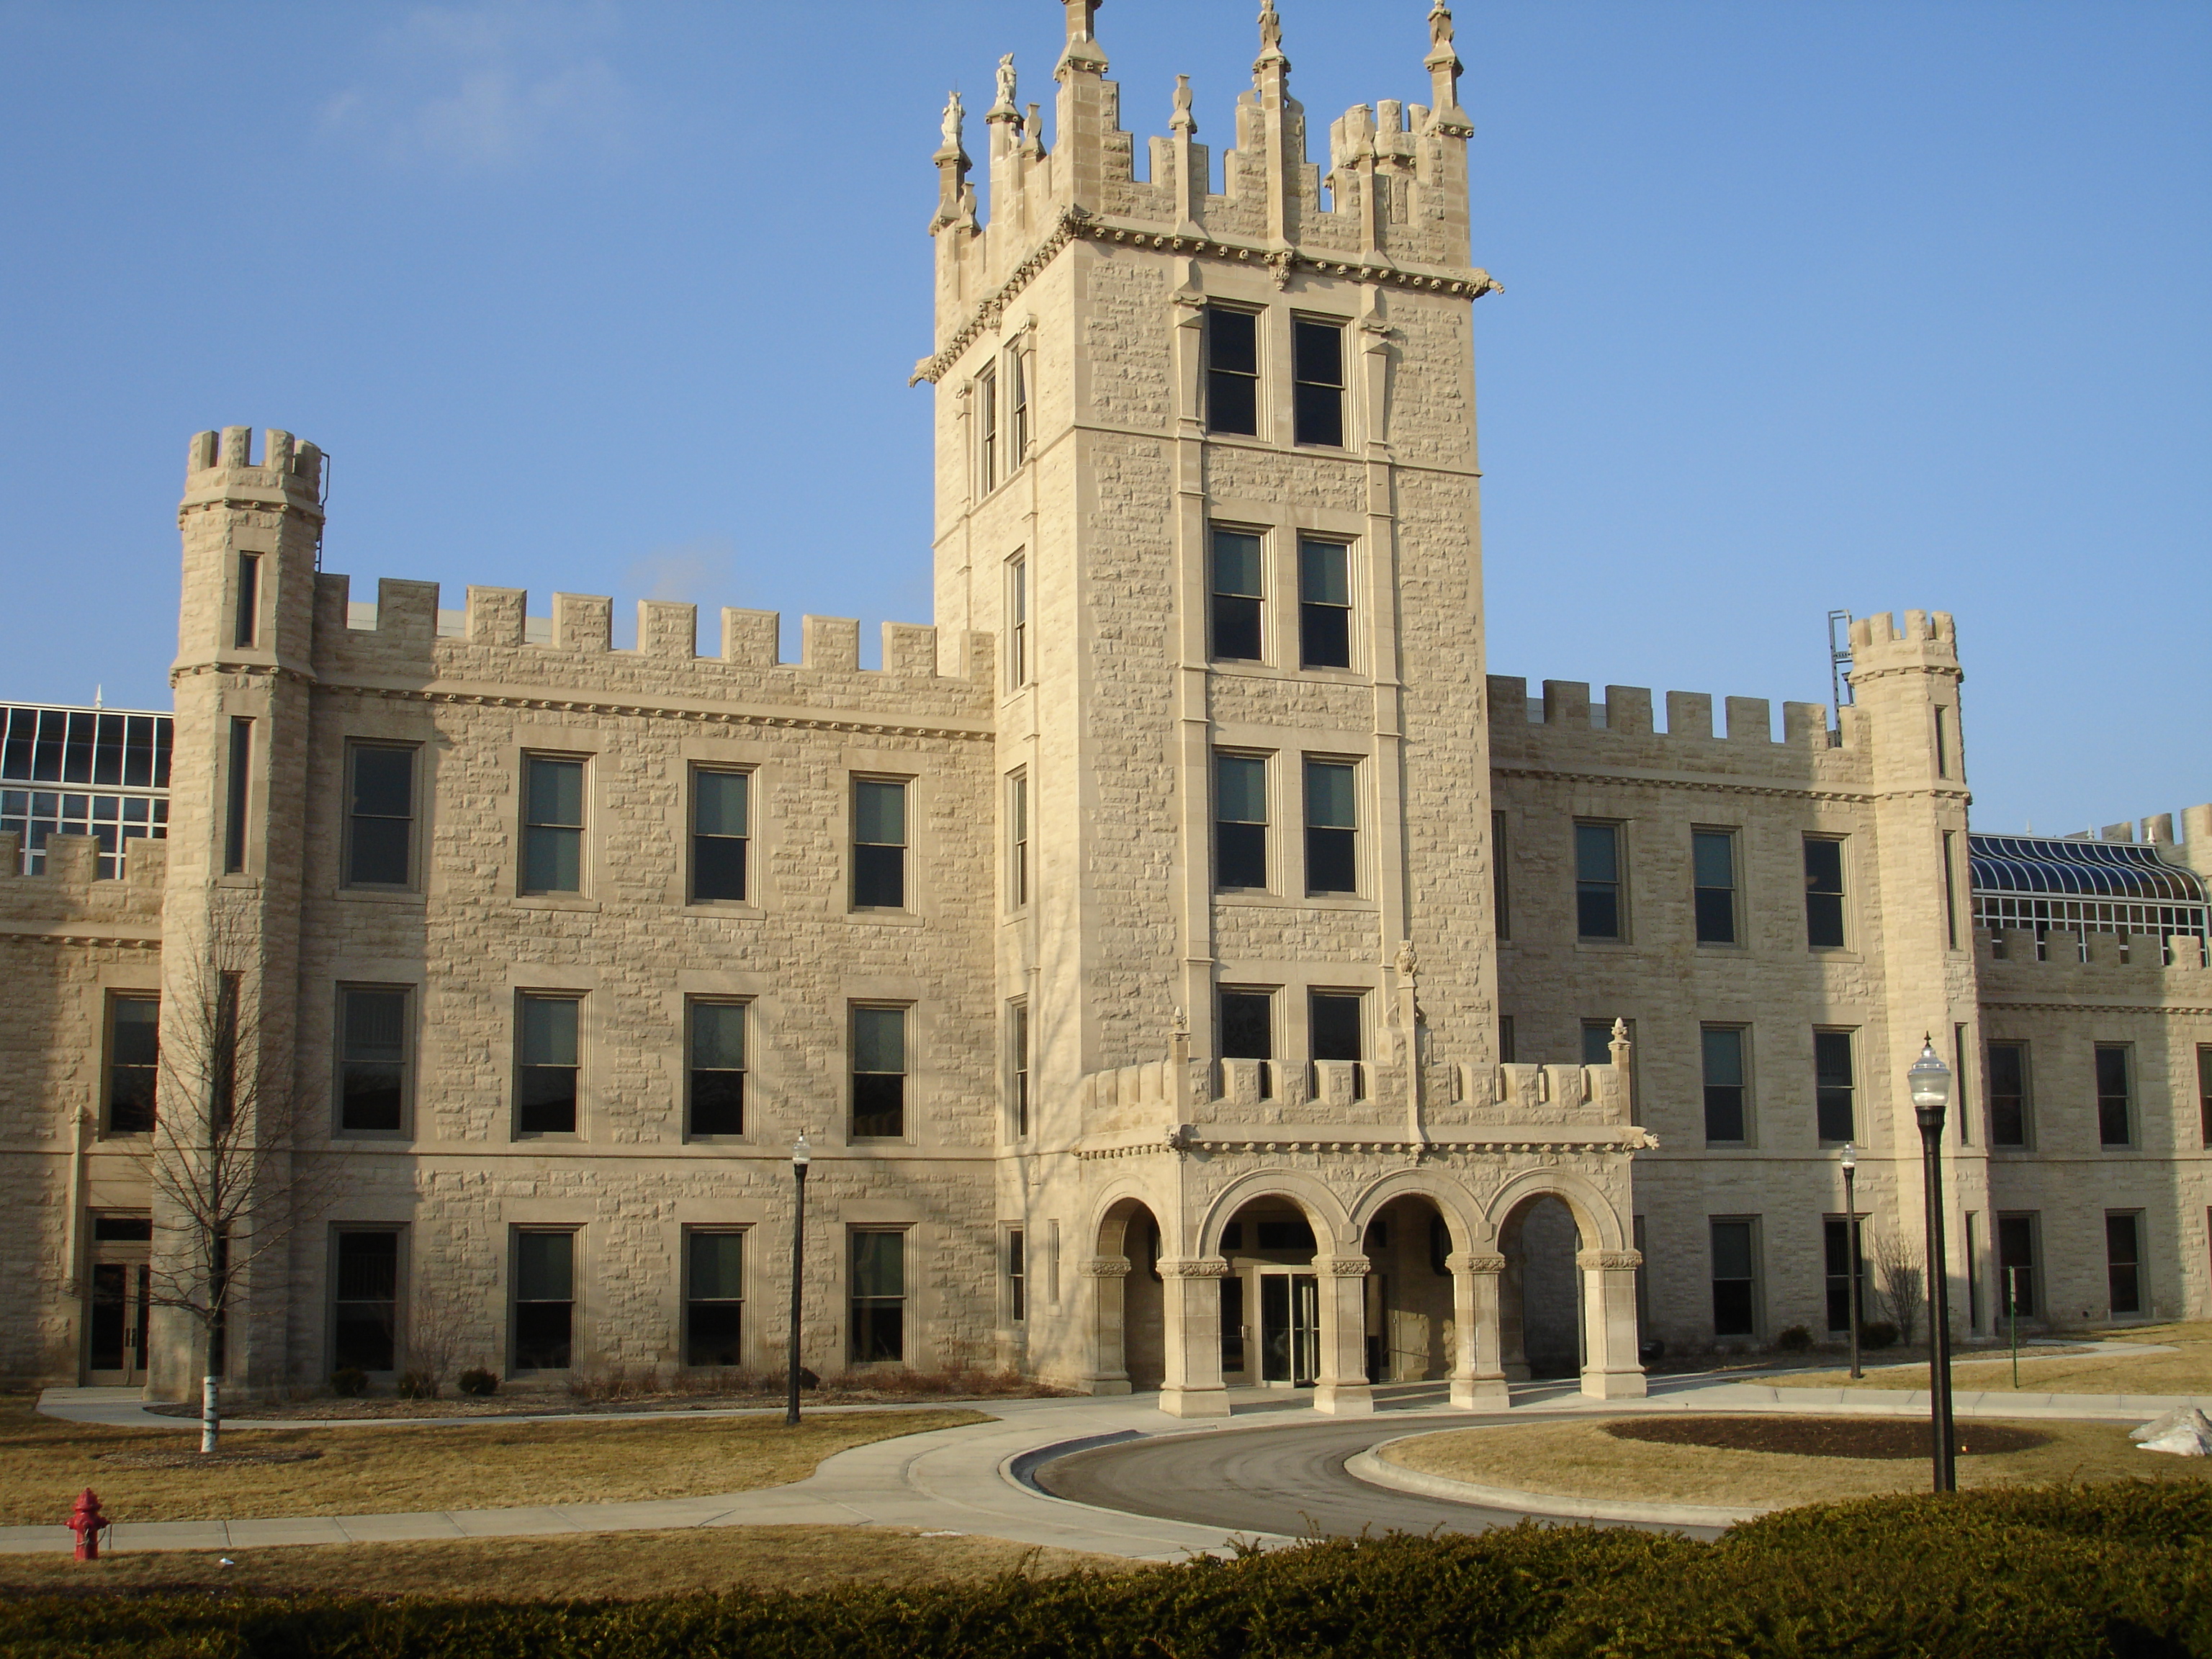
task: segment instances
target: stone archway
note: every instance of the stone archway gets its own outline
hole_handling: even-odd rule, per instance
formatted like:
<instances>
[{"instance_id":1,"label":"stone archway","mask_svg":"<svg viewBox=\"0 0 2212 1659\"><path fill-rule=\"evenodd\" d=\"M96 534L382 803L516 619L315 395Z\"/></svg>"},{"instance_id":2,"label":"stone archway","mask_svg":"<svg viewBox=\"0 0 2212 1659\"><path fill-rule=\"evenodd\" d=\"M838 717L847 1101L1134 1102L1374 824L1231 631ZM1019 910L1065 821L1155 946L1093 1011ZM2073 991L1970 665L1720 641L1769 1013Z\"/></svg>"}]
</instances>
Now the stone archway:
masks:
<instances>
[{"instance_id":1,"label":"stone archway","mask_svg":"<svg viewBox=\"0 0 2212 1659\"><path fill-rule=\"evenodd\" d=\"M1368 1377L1372 1384L1440 1380L1450 1375L1458 1342L1464 1340L1456 1315L1452 1255L1455 1241L1440 1204L1425 1194L1401 1191L1376 1206L1362 1230L1362 1249L1372 1267L1366 1283L1365 1345Z\"/></svg>"},{"instance_id":2,"label":"stone archway","mask_svg":"<svg viewBox=\"0 0 2212 1659\"><path fill-rule=\"evenodd\" d=\"M1535 1374L1565 1375L1579 1368L1581 1393L1593 1398L1641 1398L1647 1391L1638 1352L1635 1275L1642 1258L1631 1246L1624 1206L1595 1184L1568 1170L1525 1170L1509 1180L1490 1205L1498 1243L1499 1361L1505 1377L1520 1381ZM1571 1340L1577 1366L1561 1369ZM1528 1351L1530 1334L1536 1336L1537 1352Z\"/></svg>"},{"instance_id":3,"label":"stone archway","mask_svg":"<svg viewBox=\"0 0 2212 1659\"><path fill-rule=\"evenodd\" d=\"M1356 1251L1356 1237L1338 1199L1316 1182L1294 1174L1260 1172L1243 1179L1218 1198L1200 1233L1215 1254L1189 1266L1218 1279L1218 1320L1208 1326L1209 1338L1218 1350L1202 1357L1225 1385L1310 1389L1314 1409L1333 1413L1361 1413L1373 1409L1365 1364L1364 1290L1370 1263ZM1201 1355L1190 1354L1194 1374Z\"/></svg>"},{"instance_id":4,"label":"stone archway","mask_svg":"<svg viewBox=\"0 0 2212 1659\"><path fill-rule=\"evenodd\" d=\"M1500 1252L1506 1261L1501 1285L1501 1347L1506 1376L1515 1381L1553 1379L1578 1376L1583 1368L1586 1345L1579 1255L1585 1244L1571 1206L1557 1194L1544 1193L1525 1199L1509 1214L1499 1231Z\"/></svg>"},{"instance_id":5,"label":"stone archway","mask_svg":"<svg viewBox=\"0 0 2212 1659\"><path fill-rule=\"evenodd\" d=\"M1093 1285L1093 1393L1120 1393L1155 1390L1162 1387L1165 1369L1164 1299L1160 1270L1161 1231L1158 1217L1145 1201L1133 1196L1119 1199L1108 1207L1098 1225L1096 1255L1086 1272Z\"/></svg>"}]
</instances>

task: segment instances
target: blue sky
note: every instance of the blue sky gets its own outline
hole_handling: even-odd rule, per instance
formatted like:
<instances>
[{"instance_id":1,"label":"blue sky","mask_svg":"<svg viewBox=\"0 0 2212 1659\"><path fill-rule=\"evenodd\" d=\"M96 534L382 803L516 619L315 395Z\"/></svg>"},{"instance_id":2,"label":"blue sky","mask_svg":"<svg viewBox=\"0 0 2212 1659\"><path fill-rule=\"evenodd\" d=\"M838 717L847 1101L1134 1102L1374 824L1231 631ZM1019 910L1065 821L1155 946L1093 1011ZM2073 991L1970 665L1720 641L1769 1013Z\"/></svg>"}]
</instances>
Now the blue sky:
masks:
<instances>
[{"instance_id":1,"label":"blue sky","mask_svg":"<svg viewBox=\"0 0 2212 1659\"><path fill-rule=\"evenodd\" d=\"M1050 0L854 0L853 3L172 4L0 0L0 483L15 504L0 520L0 696L166 707L176 576L173 512L187 434L222 423L287 427L335 456L327 564L372 588L380 574L556 589L782 609L927 619L927 392L904 381L928 343L930 153L949 86L981 107L997 54L1015 52L1026 96L1048 104L1060 9ZM1978 827L2065 831L2212 799L2212 726L2205 699L2212 467L2212 7L2146 0L1761 0L1761 3L1492 3L1459 8L1476 190L1475 256L1506 284L1477 306L1492 671L1814 702L1827 697L1824 612L1942 607L1959 615ZM1253 0L1109 0L1098 21L1133 131L1164 131L1174 74L1193 76L1202 139L1222 149L1255 45ZM1293 83L1316 131L1353 102L1425 98L1423 0L1280 0Z\"/></svg>"}]
</instances>

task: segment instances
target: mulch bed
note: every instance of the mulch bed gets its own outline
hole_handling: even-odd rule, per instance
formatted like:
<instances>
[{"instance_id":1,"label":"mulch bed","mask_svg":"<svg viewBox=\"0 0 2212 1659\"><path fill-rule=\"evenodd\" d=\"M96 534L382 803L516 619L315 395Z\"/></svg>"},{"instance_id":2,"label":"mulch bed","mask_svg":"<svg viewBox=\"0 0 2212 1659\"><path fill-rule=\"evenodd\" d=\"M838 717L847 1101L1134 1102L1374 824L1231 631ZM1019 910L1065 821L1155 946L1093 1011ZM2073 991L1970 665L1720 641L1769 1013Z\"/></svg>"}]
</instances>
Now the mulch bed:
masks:
<instances>
[{"instance_id":1,"label":"mulch bed","mask_svg":"<svg viewBox=\"0 0 2212 1659\"><path fill-rule=\"evenodd\" d=\"M236 1466L287 1464L318 1460L323 1453L310 1449L269 1449L265 1450L221 1450L210 1454L175 1452L119 1452L101 1455L98 1461L111 1467L124 1468L161 1469Z\"/></svg>"},{"instance_id":2,"label":"mulch bed","mask_svg":"<svg viewBox=\"0 0 2212 1659\"><path fill-rule=\"evenodd\" d=\"M1932 1425L1927 1420L1791 1416L1648 1418L1618 1420L1604 1425L1607 1432L1618 1438L1647 1443L1814 1456L1888 1461L1925 1460L1932 1455L1935 1443ZM1959 1455L1984 1455L2020 1451L2048 1443L2051 1437L2033 1431L1992 1424L1957 1425Z\"/></svg>"}]
</instances>

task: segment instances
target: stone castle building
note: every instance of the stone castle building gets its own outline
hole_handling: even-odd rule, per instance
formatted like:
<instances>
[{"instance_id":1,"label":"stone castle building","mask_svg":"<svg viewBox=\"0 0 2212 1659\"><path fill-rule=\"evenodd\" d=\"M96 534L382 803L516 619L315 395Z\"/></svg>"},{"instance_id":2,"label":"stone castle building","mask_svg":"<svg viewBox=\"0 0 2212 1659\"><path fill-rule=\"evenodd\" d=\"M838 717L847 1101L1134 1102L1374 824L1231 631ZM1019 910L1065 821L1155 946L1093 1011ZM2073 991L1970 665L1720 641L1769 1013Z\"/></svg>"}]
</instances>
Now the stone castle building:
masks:
<instances>
[{"instance_id":1,"label":"stone castle building","mask_svg":"<svg viewBox=\"0 0 2212 1659\"><path fill-rule=\"evenodd\" d=\"M321 572L322 457L288 433L204 432L189 446L174 715L14 708L0 753L0 1182L9 1208L0 1372L189 1393L210 1340L156 1291L191 1279L193 1239L159 1161L191 1155L193 1109L220 1097L251 1167L213 1364L240 1393L316 1383L349 1366L383 1383L429 1357L544 1384L588 1371L782 1364L797 1135L811 1142L800 1355L812 1370L1004 1364L1099 1392L1158 1389L1170 1412L1223 1413L1229 1385L1310 1385L1323 1410L1364 1410L1377 1382L1446 1378L1455 1402L1501 1402L1511 1378L1578 1373L1588 1394L1641 1393L1640 1342L1694 1348L1841 1329L1847 1272L1839 1148L1856 1142L1867 1243L1919 1243L1919 1144L1902 1075L1929 1034L1961 1079L1948 1135L1951 1300L1960 1330L1990 1333L2009 1291L2033 1323L2212 1315L2212 975L2204 960L2212 806L2081 840L1970 836L1960 650L1942 612L1857 621L1844 707L1766 702L1650 691L1486 675L1473 355L1468 137L1449 12L1431 12L1430 103L1352 108L1313 164L1272 3L1227 153L1200 143L1183 84L1140 167L1085 0L1068 0L1051 148L1005 63L973 163L956 99L937 155L935 348L915 370L936 404L935 626L885 625L879 667L862 667L857 623L808 617L799 661L780 661L775 615L726 609L702 655L694 606L647 600L620 650L607 599L473 586L451 608L434 584Z\"/></svg>"}]
</instances>

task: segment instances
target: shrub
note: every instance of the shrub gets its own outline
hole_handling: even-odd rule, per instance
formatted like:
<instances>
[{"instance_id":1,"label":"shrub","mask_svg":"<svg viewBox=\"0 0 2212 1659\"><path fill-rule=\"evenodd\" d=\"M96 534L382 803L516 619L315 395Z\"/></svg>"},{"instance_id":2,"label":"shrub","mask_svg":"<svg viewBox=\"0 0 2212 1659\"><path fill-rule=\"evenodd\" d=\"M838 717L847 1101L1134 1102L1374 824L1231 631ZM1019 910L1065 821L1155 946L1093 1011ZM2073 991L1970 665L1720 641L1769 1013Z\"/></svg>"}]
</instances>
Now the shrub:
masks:
<instances>
[{"instance_id":1,"label":"shrub","mask_svg":"<svg viewBox=\"0 0 2212 1659\"><path fill-rule=\"evenodd\" d=\"M1894 1346L1899 1340L1899 1332L1897 1326L1889 1321L1863 1322L1860 1328L1860 1340L1863 1347L1870 1350L1882 1350Z\"/></svg>"},{"instance_id":2,"label":"shrub","mask_svg":"<svg viewBox=\"0 0 2212 1659\"><path fill-rule=\"evenodd\" d=\"M499 1389L499 1379L492 1371L480 1368L469 1368L459 1372L456 1383L459 1391L465 1395L485 1397L495 1395Z\"/></svg>"},{"instance_id":3,"label":"shrub","mask_svg":"<svg viewBox=\"0 0 2212 1659\"><path fill-rule=\"evenodd\" d=\"M438 1381L430 1372L411 1370L399 1375L394 1389L399 1398L409 1400L435 1400L440 1391Z\"/></svg>"},{"instance_id":4,"label":"shrub","mask_svg":"<svg viewBox=\"0 0 2212 1659\"><path fill-rule=\"evenodd\" d=\"M362 1396L367 1390L368 1380L366 1372L357 1367L343 1367L335 1370L331 1376L331 1391L341 1397L349 1398Z\"/></svg>"},{"instance_id":5,"label":"shrub","mask_svg":"<svg viewBox=\"0 0 2212 1659\"><path fill-rule=\"evenodd\" d=\"M1780 1333L1776 1339L1775 1346L1784 1352L1801 1353L1808 1351L1813 1346L1814 1339L1808 1328L1802 1324L1790 1327Z\"/></svg>"}]
</instances>

